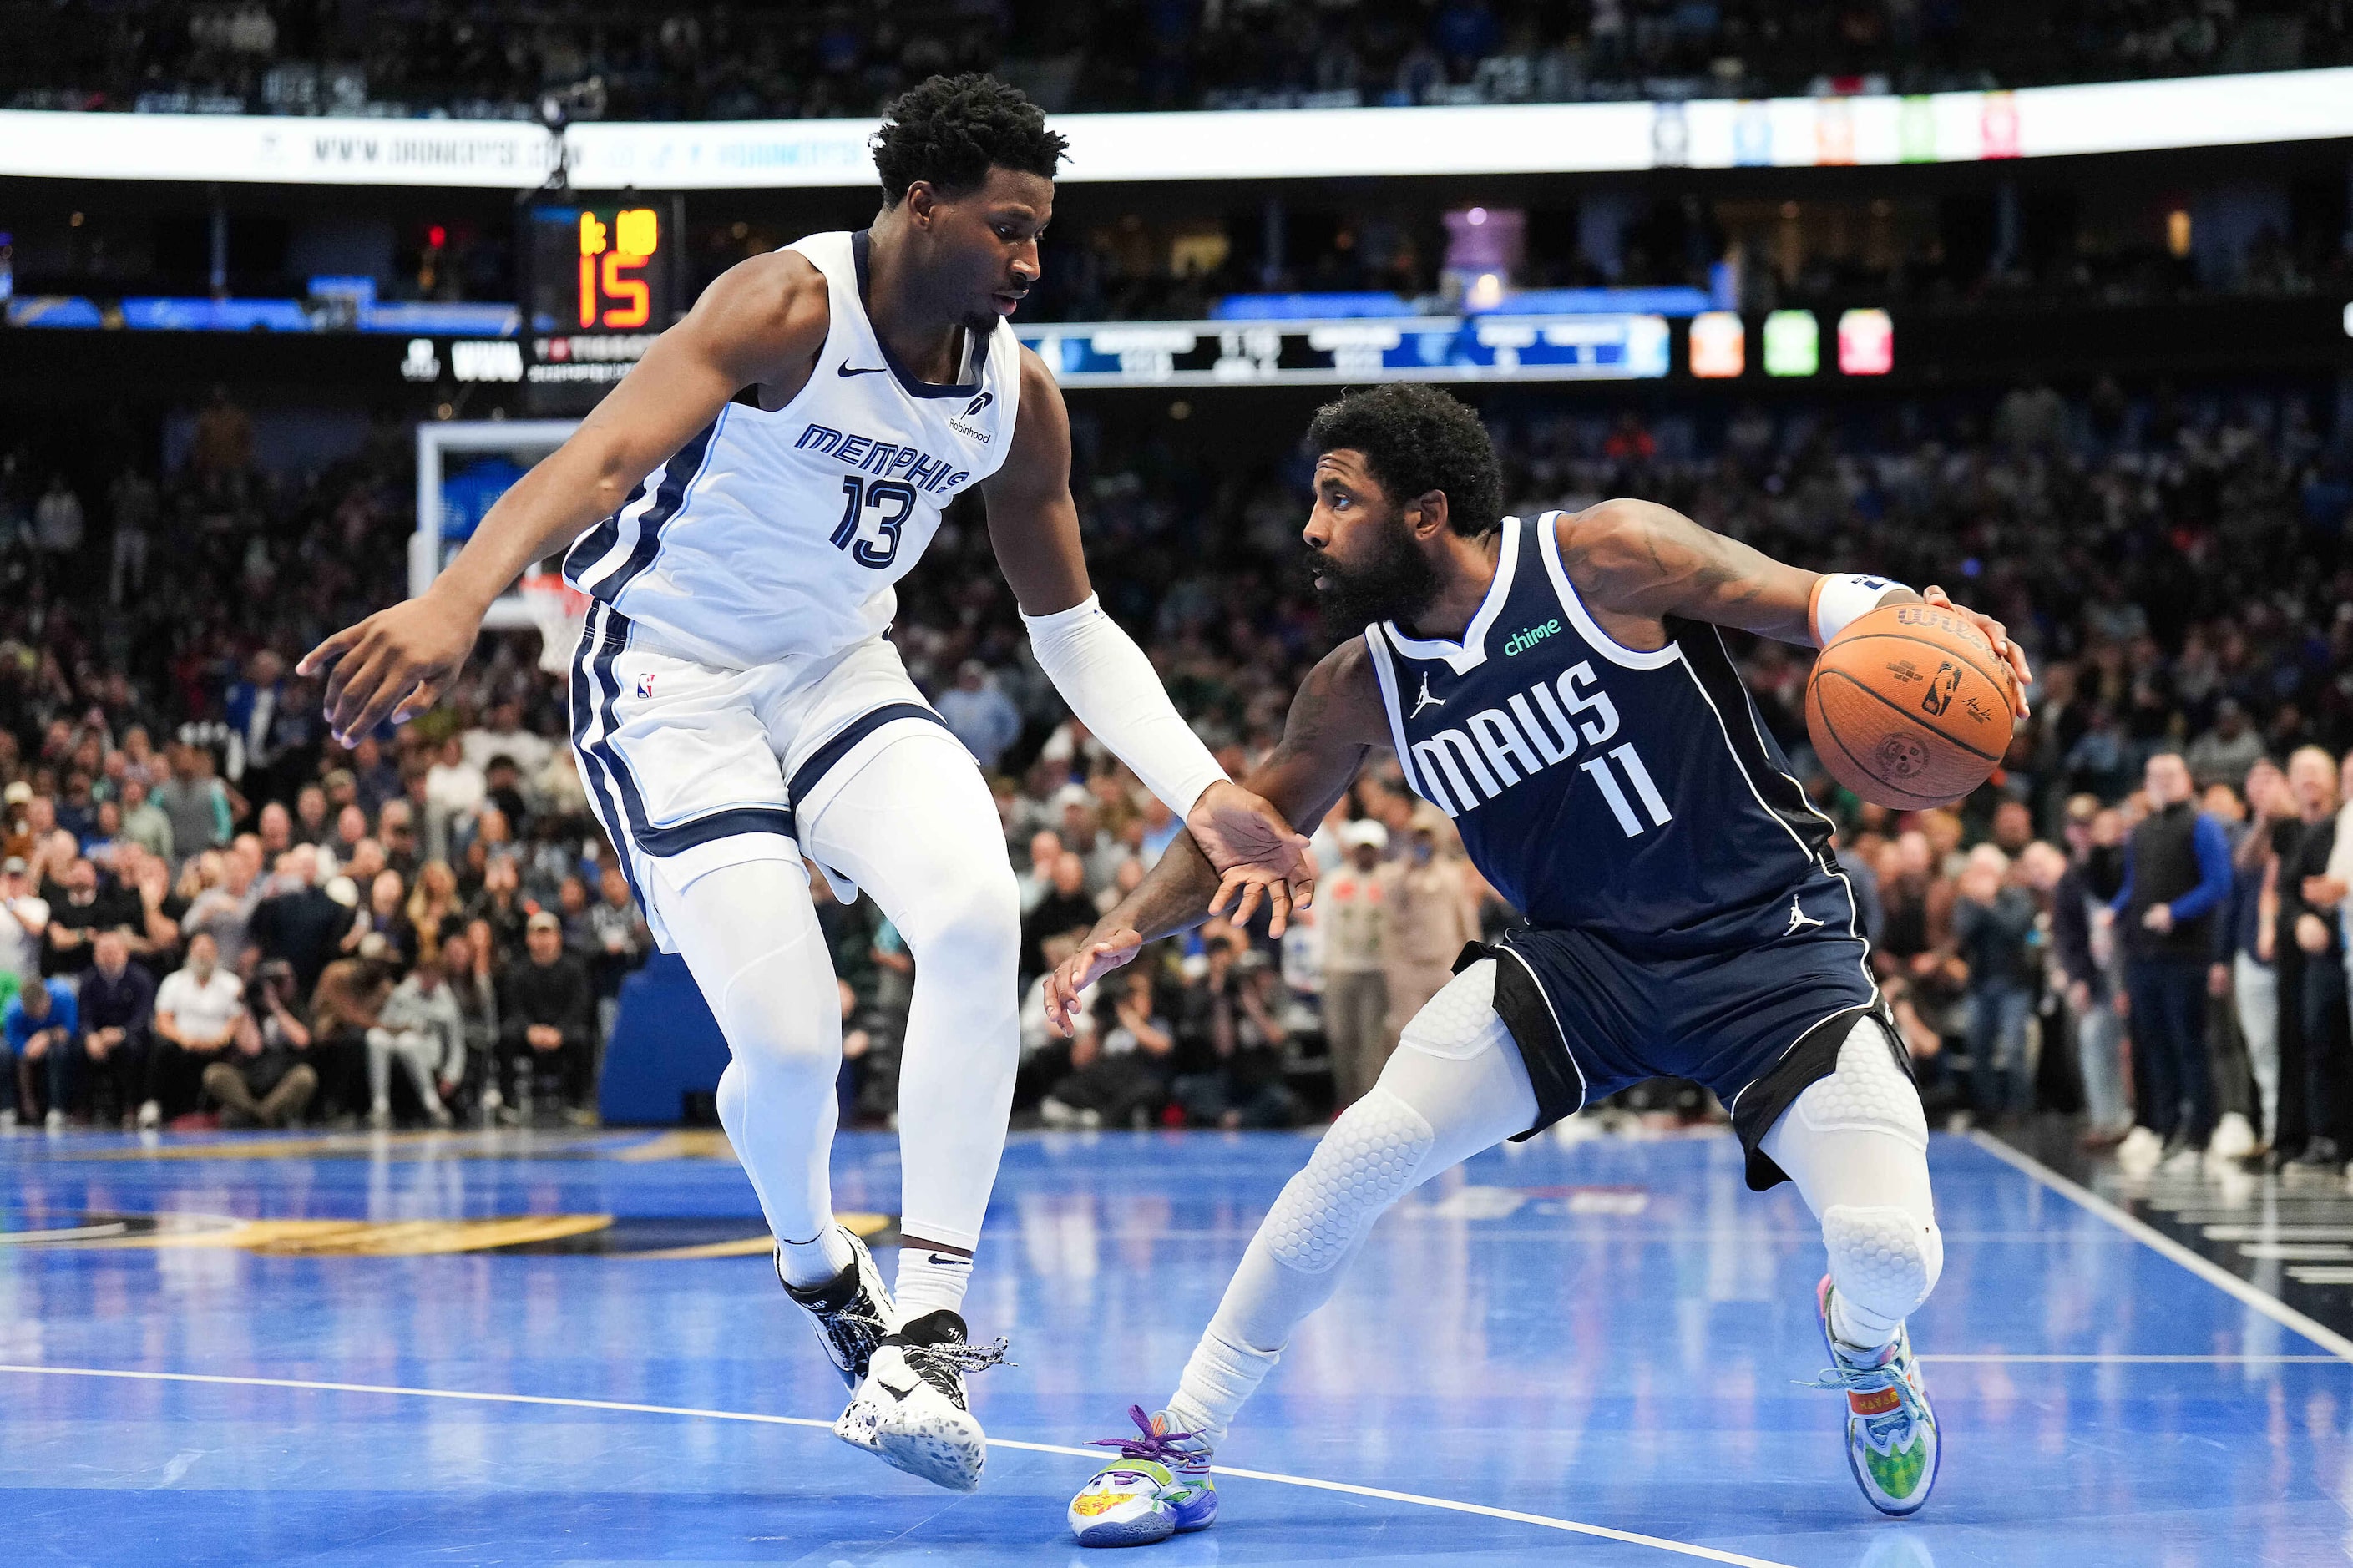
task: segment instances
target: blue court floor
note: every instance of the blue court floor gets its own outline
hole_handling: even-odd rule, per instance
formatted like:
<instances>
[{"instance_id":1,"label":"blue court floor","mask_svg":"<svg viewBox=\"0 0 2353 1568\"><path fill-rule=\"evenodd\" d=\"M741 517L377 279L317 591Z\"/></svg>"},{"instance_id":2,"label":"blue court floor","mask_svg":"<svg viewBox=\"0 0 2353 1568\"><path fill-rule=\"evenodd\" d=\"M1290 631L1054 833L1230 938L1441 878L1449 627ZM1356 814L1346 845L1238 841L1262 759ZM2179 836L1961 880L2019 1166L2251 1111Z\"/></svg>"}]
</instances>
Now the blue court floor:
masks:
<instances>
[{"instance_id":1,"label":"blue court floor","mask_svg":"<svg viewBox=\"0 0 2353 1568\"><path fill-rule=\"evenodd\" d=\"M712 1134L221 1139L17 1135L0 1144L0 1538L9 1563L1056 1563L1105 1561L1070 1543L1062 1509L1093 1463L1071 1447L1117 1430L1127 1404L1161 1402L1260 1215L1313 1145L1303 1134L1018 1136L1008 1152L968 1310L979 1336L1011 1335L1016 1363L975 1380L976 1405L998 1443L976 1496L942 1494L836 1442L826 1430L844 1394L767 1272L749 1186ZM1381 1225L1332 1306L1312 1321L1222 1452L1225 1519L1210 1532L1150 1549L1145 1563L1765 1563L1803 1568L2307 1564L2347 1559L2353 1444L2353 1345L2192 1259L2094 1198L2091 1208L1992 1146L1941 1136L1933 1153L1948 1258L1940 1290L1914 1323L1948 1436L1940 1491L1917 1521L1885 1522L1863 1505L1838 1449L1839 1399L1792 1386L1823 1364L1810 1303L1820 1244L1792 1189L1748 1194L1728 1135L1510 1147L1440 1180ZM894 1142L857 1134L837 1152L839 1205L886 1217L897 1206Z\"/></svg>"}]
</instances>

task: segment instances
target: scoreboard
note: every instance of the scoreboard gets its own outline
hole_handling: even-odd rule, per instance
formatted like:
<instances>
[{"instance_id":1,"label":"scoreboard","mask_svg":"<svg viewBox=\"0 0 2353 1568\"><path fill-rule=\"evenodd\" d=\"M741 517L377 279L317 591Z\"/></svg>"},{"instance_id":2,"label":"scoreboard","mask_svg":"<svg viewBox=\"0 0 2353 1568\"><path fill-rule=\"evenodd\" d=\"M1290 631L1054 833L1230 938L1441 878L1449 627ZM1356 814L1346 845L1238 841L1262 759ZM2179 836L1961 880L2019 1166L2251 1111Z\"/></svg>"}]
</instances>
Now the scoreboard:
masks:
<instances>
[{"instance_id":1,"label":"scoreboard","mask_svg":"<svg viewBox=\"0 0 2353 1568\"><path fill-rule=\"evenodd\" d=\"M528 208L524 230L524 380L528 402L535 412L583 412L622 378L659 333L681 313L682 223L678 197L628 196L608 205L536 205Z\"/></svg>"},{"instance_id":2,"label":"scoreboard","mask_svg":"<svg viewBox=\"0 0 2353 1568\"><path fill-rule=\"evenodd\" d=\"M1672 330L1662 315L1630 312L1518 317L1501 315L1306 321L1247 321L1016 325L1015 331L1067 387L1135 385L1193 387L1247 384L1337 384L1388 380L1610 380L1662 378L1670 373Z\"/></svg>"}]
</instances>

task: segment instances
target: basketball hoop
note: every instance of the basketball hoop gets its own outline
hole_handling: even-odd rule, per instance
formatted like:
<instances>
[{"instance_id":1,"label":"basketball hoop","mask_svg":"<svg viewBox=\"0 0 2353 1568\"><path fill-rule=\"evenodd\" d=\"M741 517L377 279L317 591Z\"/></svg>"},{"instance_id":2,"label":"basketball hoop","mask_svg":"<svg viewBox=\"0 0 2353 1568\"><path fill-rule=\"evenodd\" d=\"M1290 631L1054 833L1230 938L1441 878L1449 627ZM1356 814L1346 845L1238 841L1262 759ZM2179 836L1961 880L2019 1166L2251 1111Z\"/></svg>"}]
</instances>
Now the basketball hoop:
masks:
<instances>
[{"instance_id":1,"label":"basketball hoop","mask_svg":"<svg viewBox=\"0 0 2353 1568\"><path fill-rule=\"evenodd\" d=\"M566 671L584 631L591 601L589 596L576 590L557 573L541 572L524 576L518 584L519 595L543 638L538 666L544 671L557 675Z\"/></svg>"}]
</instances>

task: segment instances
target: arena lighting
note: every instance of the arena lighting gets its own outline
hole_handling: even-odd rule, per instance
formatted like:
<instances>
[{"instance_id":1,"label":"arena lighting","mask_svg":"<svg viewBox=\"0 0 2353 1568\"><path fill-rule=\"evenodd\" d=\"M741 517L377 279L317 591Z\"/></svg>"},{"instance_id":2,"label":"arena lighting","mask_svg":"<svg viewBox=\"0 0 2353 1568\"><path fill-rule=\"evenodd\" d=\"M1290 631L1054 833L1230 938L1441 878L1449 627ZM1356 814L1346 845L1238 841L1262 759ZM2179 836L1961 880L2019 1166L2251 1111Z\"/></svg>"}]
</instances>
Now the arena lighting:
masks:
<instances>
[{"instance_id":1,"label":"arena lighting","mask_svg":"<svg viewBox=\"0 0 2353 1568\"><path fill-rule=\"evenodd\" d=\"M1672 166L1707 168L1968 162L2353 137L2353 67L1927 95L1396 108L1055 115L1072 149L1060 177L1067 182L1134 182L1624 171ZM554 139L536 122L0 110L0 175L531 189L550 174ZM573 122L565 138L571 185L585 190L861 186L872 184L871 118L794 121Z\"/></svg>"},{"instance_id":2,"label":"arena lighting","mask_svg":"<svg viewBox=\"0 0 2353 1568\"><path fill-rule=\"evenodd\" d=\"M1701 378L1735 378L1745 373L1746 328L1741 317L1733 311L1706 311L1693 317L1689 333L1689 363L1692 375Z\"/></svg>"},{"instance_id":3,"label":"arena lighting","mask_svg":"<svg viewBox=\"0 0 2353 1568\"><path fill-rule=\"evenodd\" d=\"M1842 311L1838 323L1838 363L1841 373L1851 375L1878 375L1889 374L1893 367L1893 324L1886 310L1875 309L1852 309Z\"/></svg>"},{"instance_id":4,"label":"arena lighting","mask_svg":"<svg viewBox=\"0 0 2353 1568\"><path fill-rule=\"evenodd\" d=\"M1767 376L1789 377L1816 375L1820 368L1820 327L1813 312L1796 309L1771 311L1765 319L1763 332L1763 366Z\"/></svg>"}]
</instances>

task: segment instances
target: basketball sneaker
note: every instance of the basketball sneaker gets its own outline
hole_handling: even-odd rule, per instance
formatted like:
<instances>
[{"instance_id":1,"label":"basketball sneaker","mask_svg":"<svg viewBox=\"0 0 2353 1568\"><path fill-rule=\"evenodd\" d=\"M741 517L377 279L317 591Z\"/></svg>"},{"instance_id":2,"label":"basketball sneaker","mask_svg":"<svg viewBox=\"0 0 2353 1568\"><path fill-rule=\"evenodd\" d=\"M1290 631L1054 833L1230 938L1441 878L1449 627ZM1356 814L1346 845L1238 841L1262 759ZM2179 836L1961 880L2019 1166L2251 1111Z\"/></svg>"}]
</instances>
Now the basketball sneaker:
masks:
<instances>
[{"instance_id":1,"label":"basketball sneaker","mask_svg":"<svg viewBox=\"0 0 2353 1568\"><path fill-rule=\"evenodd\" d=\"M783 1277L780 1249L774 1257L778 1279L789 1298L811 1316L823 1348L851 1391L866 1377L872 1351L886 1332L893 1310L891 1295L865 1244L845 1226L837 1226L851 1250L852 1259L832 1280L809 1288L796 1287Z\"/></svg>"},{"instance_id":2,"label":"basketball sneaker","mask_svg":"<svg viewBox=\"0 0 2353 1568\"><path fill-rule=\"evenodd\" d=\"M957 1312L943 1309L923 1314L881 1338L871 1354L867 1374L832 1430L844 1441L877 1455L893 1467L952 1490L969 1493L977 1488L986 1461L986 1438L980 1425L969 1411L963 1376L1005 1361L1007 1345L1002 1339L985 1348L968 1344L966 1324Z\"/></svg>"},{"instance_id":3,"label":"basketball sneaker","mask_svg":"<svg viewBox=\"0 0 2353 1568\"><path fill-rule=\"evenodd\" d=\"M1799 1386L1839 1390L1848 1396L1846 1447L1851 1471L1869 1501L1883 1513L1901 1517L1915 1512L1928 1500L1940 1462L1939 1432L1905 1326L1890 1344L1869 1352L1843 1345L1830 1331L1832 1283L1826 1275L1818 1287L1818 1311L1832 1365L1819 1379Z\"/></svg>"},{"instance_id":4,"label":"basketball sneaker","mask_svg":"<svg viewBox=\"0 0 2353 1568\"><path fill-rule=\"evenodd\" d=\"M1210 1446L1197 1434L1173 1430L1166 1411L1148 1416L1140 1406L1131 1406L1129 1414L1139 1434L1095 1440L1091 1445L1119 1449L1120 1459L1101 1468L1075 1496L1067 1512L1068 1522L1081 1546L1102 1547L1147 1544L1177 1533L1204 1530L1215 1521L1218 1498L1209 1468Z\"/></svg>"}]
</instances>

